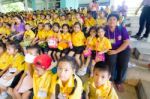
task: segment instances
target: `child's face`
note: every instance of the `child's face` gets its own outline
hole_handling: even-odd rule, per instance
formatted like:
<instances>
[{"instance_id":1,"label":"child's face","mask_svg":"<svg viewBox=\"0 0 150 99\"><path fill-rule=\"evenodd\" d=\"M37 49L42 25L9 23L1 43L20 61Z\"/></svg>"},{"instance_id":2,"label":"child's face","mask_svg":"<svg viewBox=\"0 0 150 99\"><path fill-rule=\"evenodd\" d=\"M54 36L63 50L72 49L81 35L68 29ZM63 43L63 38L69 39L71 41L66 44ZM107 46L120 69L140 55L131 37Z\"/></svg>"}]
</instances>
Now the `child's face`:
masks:
<instances>
[{"instance_id":1,"label":"child's face","mask_svg":"<svg viewBox=\"0 0 150 99\"><path fill-rule=\"evenodd\" d=\"M58 32L59 30L60 29L56 26L53 26L53 30L54 32Z\"/></svg>"},{"instance_id":2,"label":"child's face","mask_svg":"<svg viewBox=\"0 0 150 99\"><path fill-rule=\"evenodd\" d=\"M14 48L10 45L7 46L7 51L9 55L13 55L16 54L17 50L17 49Z\"/></svg>"},{"instance_id":3,"label":"child's face","mask_svg":"<svg viewBox=\"0 0 150 99\"><path fill-rule=\"evenodd\" d=\"M94 72L93 79L94 77L94 82L96 87L101 87L99 86L103 85L110 79L110 75L109 75L108 71L100 71L99 69L95 69Z\"/></svg>"},{"instance_id":4,"label":"child's face","mask_svg":"<svg viewBox=\"0 0 150 99\"><path fill-rule=\"evenodd\" d=\"M59 78L62 82L67 82L73 74L73 70L70 63L68 62L60 62L58 65L57 73Z\"/></svg>"},{"instance_id":5,"label":"child's face","mask_svg":"<svg viewBox=\"0 0 150 99\"><path fill-rule=\"evenodd\" d=\"M65 26L63 28L63 33L67 33L68 32L68 28L69 27Z\"/></svg>"},{"instance_id":6,"label":"child's face","mask_svg":"<svg viewBox=\"0 0 150 99\"><path fill-rule=\"evenodd\" d=\"M50 19L50 16L48 15L47 14L46 19Z\"/></svg>"},{"instance_id":7,"label":"child's face","mask_svg":"<svg viewBox=\"0 0 150 99\"><path fill-rule=\"evenodd\" d=\"M1 46L0 49L0 56L4 51L4 50Z\"/></svg>"},{"instance_id":8,"label":"child's face","mask_svg":"<svg viewBox=\"0 0 150 99\"><path fill-rule=\"evenodd\" d=\"M105 31L103 29L99 29L98 32L98 36L100 37L104 37Z\"/></svg>"},{"instance_id":9,"label":"child's face","mask_svg":"<svg viewBox=\"0 0 150 99\"><path fill-rule=\"evenodd\" d=\"M74 31L77 32L79 32L81 29L79 25L75 25L74 27Z\"/></svg>"},{"instance_id":10,"label":"child's face","mask_svg":"<svg viewBox=\"0 0 150 99\"><path fill-rule=\"evenodd\" d=\"M43 25L41 24L39 24L38 27L39 30L43 29Z\"/></svg>"},{"instance_id":11,"label":"child's face","mask_svg":"<svg viewBox=\"0 0 150 99\"><path fill-rule=\"evenodd\" d=\"M65 16L61 16L61 20L65 20Z\"/></svg>"},{"instance_id":12,"label":"child's face","mask_svg":"<svg viewBox=\"0 0 150 99\"><path fill-rule=\"evenodd\" d=\"M25 25L25 29L28 30L30 30L31 29L29 25Z\"/></svg>"},{"instance_id":13,"label":"child's face","mask_svg":"<svg viewBox=\"0 0 150 99\"><path fill-rule=\"evenodd\" d=\"M39 75L37 76L42 76L45 72L47 70L41 69L43 68L37 67L35 65L35 72Z\"/></svg>"},{"instance_id":14,"label":"child's face","mask_svg":"<svg viewBox=\"0 0 150 99\"><path fill-rule=\"evenodd\" d=\"M91 30L90 35L93 37L97 36L96 35L96 31L95 30Z\"/></svg>"},{"instance_id":15,"label":"child's face","mask_svg":"<svg viewBox=\"0 0 150 99\"><path fill-rule=\"evenodd\" d=\"M34 49L29 49L28 48L27 53L32 55L35 56L39 55L39 52L38 54L37 49L33 48Z\"/></svg>"},{"instance_id":16,"label":"child's face","mask_svg":"<svg viewBox=\"0 0 150 99\"><path fill-rule=\"evenodd\" d=\"M45 25L44 29L46 30L50 30L50 27L47 25Z\"/></svg>"}]
</instances>

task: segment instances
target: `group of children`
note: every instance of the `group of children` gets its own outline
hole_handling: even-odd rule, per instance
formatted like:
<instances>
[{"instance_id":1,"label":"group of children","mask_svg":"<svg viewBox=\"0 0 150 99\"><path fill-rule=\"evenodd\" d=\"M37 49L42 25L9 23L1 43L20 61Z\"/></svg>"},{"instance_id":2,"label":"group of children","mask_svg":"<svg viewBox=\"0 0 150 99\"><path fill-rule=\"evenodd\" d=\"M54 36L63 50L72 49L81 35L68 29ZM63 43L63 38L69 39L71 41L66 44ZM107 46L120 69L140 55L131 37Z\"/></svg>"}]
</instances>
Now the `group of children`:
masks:
<instances>
[{"instance_id":1,"label":"group of children","mask_svg":"<svg viewBox=\"0 0 150 99\"><path fill-rule=\"evenodd\" d=\"M36 99L119 99L110 81L110 73L109 66L105 62L105 55L111 48L111 43L108 38L105 37L105 32L104 28L107 22L104 12L100 12L99 16L96 20L92 17L88 11L82 10L82 12L71 11L67 13L64 11L59 17L58 12L50 11L44 11L38 14L40 12L26 13L27 12L20 13L22 18L24 21L24 31L22 40L17 43L13 37L13 29L12 24L14 24L18 17L16 15L12 17L10 13L1 17L0 18L0 40L1 38L0 47L0 97L6 97L7 93L14 99L27 99L31 98ZM90 67L90 78L83 83L79 77L87 74L88 67ZM57 67L57 72L52 70Z\"/></svg>"}]
</instances>

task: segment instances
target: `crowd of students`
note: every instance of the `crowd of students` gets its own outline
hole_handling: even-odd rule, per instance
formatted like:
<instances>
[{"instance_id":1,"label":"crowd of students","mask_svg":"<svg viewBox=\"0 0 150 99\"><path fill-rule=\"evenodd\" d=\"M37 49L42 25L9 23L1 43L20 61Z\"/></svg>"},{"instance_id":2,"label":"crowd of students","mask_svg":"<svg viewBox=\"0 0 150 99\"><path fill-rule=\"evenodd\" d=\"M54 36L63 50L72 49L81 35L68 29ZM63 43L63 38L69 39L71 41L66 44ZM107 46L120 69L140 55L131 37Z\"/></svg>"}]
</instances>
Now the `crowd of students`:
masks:
<instances>
[{"instance_id":1,"label":"crowd of students","mask_svg":"<svg viewBox=\"0 0 150 99\"><path fill-rule=\"evenodd\" d=\"M122 17L115 13L111 13L111 9L108 14L107 11L98 11L98 16L95 20L87 9L75 10L54 10L48 10L29 12L13 12L5 14L1 14L0 19L0 87L0 97L5 97L10 96L14 99L82 99L119 99L112 84L109 80L111 79L119 90L121 85L125 79L126 72L130 54L129 41L129 36L124 25L122 25ZM89 80L83 82L80 78L80 76L89 75Z\"/></svg>"}]
</instances>

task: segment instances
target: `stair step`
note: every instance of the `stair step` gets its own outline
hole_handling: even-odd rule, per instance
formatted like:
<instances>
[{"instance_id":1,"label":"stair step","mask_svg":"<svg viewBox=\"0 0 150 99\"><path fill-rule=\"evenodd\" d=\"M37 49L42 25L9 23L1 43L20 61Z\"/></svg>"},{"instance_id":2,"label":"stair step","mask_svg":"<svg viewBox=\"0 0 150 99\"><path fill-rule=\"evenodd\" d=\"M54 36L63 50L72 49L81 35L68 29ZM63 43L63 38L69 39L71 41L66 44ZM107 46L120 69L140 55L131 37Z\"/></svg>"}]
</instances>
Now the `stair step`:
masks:
<instances>
[{"instance_id":1,"label":"stair step","mask_svg":"<svg viewBox=\"0 0 150 99\"><path fill-rule=\"evenodd\" d=\"M139 99L150 99L150 89L149 91L150 87L150 82L142 80L141 80L138 85L137 87L137 91L139 96L138 95Z\"/></svg>"}]
</instances>

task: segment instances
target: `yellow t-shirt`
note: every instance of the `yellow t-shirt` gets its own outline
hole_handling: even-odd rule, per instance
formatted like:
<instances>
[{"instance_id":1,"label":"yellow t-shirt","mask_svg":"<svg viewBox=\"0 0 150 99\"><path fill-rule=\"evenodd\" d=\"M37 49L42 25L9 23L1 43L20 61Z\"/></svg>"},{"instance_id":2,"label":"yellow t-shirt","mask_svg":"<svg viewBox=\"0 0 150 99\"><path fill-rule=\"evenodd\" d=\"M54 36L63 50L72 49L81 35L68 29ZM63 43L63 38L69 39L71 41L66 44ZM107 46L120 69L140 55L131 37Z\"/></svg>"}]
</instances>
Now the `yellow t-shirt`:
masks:
<instances>
[{"instance_id":1,"label":"yellow t-shirt","mask_svg":"<svg viewBox=\"0 0 150 99\"><path fill-rule=\"evenodd\" d=\"M43 31L45 30L38 30L37 37L38 35L39 40L45 40L47 36L47 34Z\"/></svg>"},{"instance_id":2,"label":"yellow t-shirt","mask_svg":"<svg viewBox=\"0 0 150 99\"><path fill-rule=\"evenodd\" d=\"M60 49L64 49L69 47L69 42L71 42L71 34L69 33L62 33L61 35L61 39L58 45L58 49L60 46Z\"/></svg>"},{"instance_id":3,"label":"yellow t-shirt","mask_svg":"<svg viewBox=\"0 0 150 99\"><path fill-rule=\"evenodd\" d=\"M18 53L14 56L13 57L11 60L10 65L13 65L10 67L15 68L19 71L20 71L24 70L24 64L25 60L24 62L24 56L19 53ZM12 56L11 55L11 57L12 57Z\"/></svg>"},{"instance_id":4,"label":"yellow t-shirt","mask_svg":"<svg viewBox=\"0 0 150 99\"><path fill-rule=\"evenodd\" d=\"M49 89L50 91L51 83L52 73L50 71L46 71L43 75L39 77L36 72L36 70L33 75L33 88L34 94L33 99L50 99L50 94ZM39 97L38 93L41 91L44 91L42 92L46 93L46 97L42 98L44 97Z\"/></svg>"},{"instance_id":5,"label":"yellow t-shirt","mask_svg":"<svg viewBox=\"0 0 150 99\"><path fill-rule=\"evenodd\" d=\"M67 21L66 20L62 21L60 19L59 24L61 27L63 24L67 24Z\"/></svg>"},{"instance_id":6,"label":"yellow t-shirt","mask_svg":"<svg viewBox=\"0 0 150 99\"><path fill-rule=\"evenodd\" d=\"M86 92L90 92L87 94L89 95L89 99L118 99L118 96L110 81L108 81L103 85L98 88L96 87L94 82L92 78L91 79L87 81L84 85L84 89Z\"/></svg>"},{"instance_id":7,"label":"yellow t-shirt","mask_svg":"<svg viewBox=\"0 0 150 99\"><path fill-rule=\"evenodd\" d=\"M67 24L71 27L74 25L75 21L76 20L71 19L73 20L67 20Z\"/></svg>"},{"instance_id":8,"label":"yellow t-shirt","mask_svg":"<svg viewBox=\"0 0 150 99\"><path fill-rule=\"evenodd\" d=\"M4 27L0 27L0 34L3 34L5 29Z\"/></svg>"},{"instance_id":9,"label":"yellow t-shirt","mask_svg":"<svg viewBox=\"0 0 150 99\"><path fill-rule=\"evenodd\" d=\"M9 66L10 62L11 59L9 58L11 58L9 54L7 52L3 53L0 57L0 69L2 70Z\"/></svg>"},{"instance_id":10,"label":"yellow t-shirt","mask_svg":"<svg viewBox=\"0 0 150 99\"><path fill-rule=\"evenodd\" d=\"M106 25L107 21L105 18L99 18L95 21L97 22L97 26L102 26Z\"/></svg>"},{"instance_id":11,"label":"yellow t-shirt","mask_svg":"<svg viewBox=\"0 0 150 99\"><path fill-rule=\"evenodd\" d=\"M95 19L91 17L92 18L85 19L85 27L91 27L96 25L96 20Z\"/></svg>"},{"instance_id":12,"label":"yellow t-shirt","mask_svg":"<svg viewBox=\"0 0 150 99\"><path fill-rule=\"evenodd\" d=\"M98 37L97 40L96 47L96 51L97 51L101 52L106 51L112 48L111 43L112 42L108 41L110 40L105 37L102 38L102 39Z\"/></svg>"},{"instance_id":13,"label":"yellow t-shirt","mask_svg":"<svg viewBox=\"0 0 150 99\"><path fill-rule=\"evenodd\" d=\"M27 30L29 31L25 31L24 35L24 39L31 40L33 40L35 37L35 33L31 30Z\"/></svg>"},{"instance_id":14,"label":"yellow t-shirt","mask_svg":"<svg viewBox=\"0 0 150 99\"><path fill-rule=\"evenodd\" d=\"M47 38L49 38L53 36L54 34L55 33L51 30L47 31L43 31L47 34Z\"/></svg>"},{"instance_id":15,"label":"yellow t-shirt","mask_svg":"<svg viewBox=\"0 0 150 99\"><path fill-rule=\"evenodd\" d=\"M81 99L81 97L83 90L82 82L80 78L76 75L72 76L66 84L65 86L62 85L62 81L58 78L57 73L55 76L54 74L52 81L53 81L52 84L50 91L51 94L55 95L56 91L55 88L56 90L56 85L60 86L60 90L59 88L61 94L65 95L66 97L66 99ZM58 97L57 95L56 97Z\"/></svg>"},{"instance_id":16,"label":"yellow t-shirt","mask_svg":"<svg viewBox=\"0 0 150 99\"><path fill-rule=\"evenodd\" d=\"M77 47L81 46L85 46L84 45L86 39L83 32L80 31L80 32L75 33L77 32L73 32L72 36L72 40L73 46Z\"/></svg>"},{"instance_id":17,"label":"yellow t-shirt","mask_svg":"<svg viewBox=\"0 0 150 99\"><path fill-rule=\"evenodd\" d=\"M94 38L90 36L89 36L86 41L86 46L89 48L93 50L95 50L97 40L95 36Z\"/></svg>"}]
</instances>

